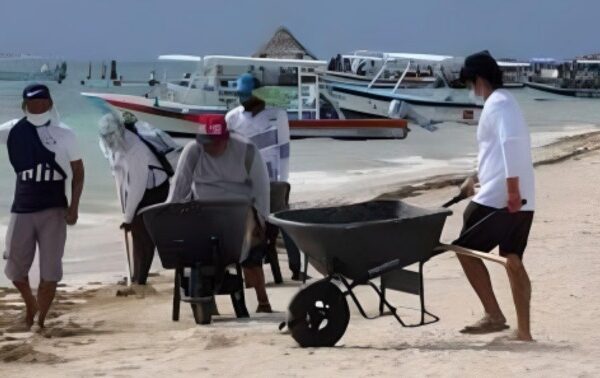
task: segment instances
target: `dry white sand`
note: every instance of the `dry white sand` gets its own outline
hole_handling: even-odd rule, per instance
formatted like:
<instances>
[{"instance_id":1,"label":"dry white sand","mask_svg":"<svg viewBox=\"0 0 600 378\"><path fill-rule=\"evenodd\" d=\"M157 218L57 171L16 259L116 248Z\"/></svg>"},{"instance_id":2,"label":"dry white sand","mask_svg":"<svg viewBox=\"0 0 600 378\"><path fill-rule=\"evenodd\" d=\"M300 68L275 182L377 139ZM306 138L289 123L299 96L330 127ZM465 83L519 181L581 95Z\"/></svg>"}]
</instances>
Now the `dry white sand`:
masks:
<instances>
[{"instance_id":1,"label":"dry white sand","mask_svg":"<svg viewBox=\"0 0 600 378\"><path fill-rule=\"evenodd\" d=\"M336 348L301 349L289 335L281 334L277 329L289 301L300 285L289 282L268 289L276 313L256 316L253 312L256 304L252 291L247 291L248 306L252 317L247 320L235 320L228 297L218 297L221 313L211 326L195 326L188 306L183 305L180 323L170 322L172 272L166 272L152 279L154 289L143 295L115 297L117 286L63 290L49 322L50 330L46 335L5 333L6 328L20 315L19 298L10 290L0 290L0 370L5 377L29 377L268 376L479 376L566 376L591 377L600 375L600 349L598 320L600 316L600 256L598 250L600 243L600 152L588 152L554 165L539 166L537 170L537 212L525 261L533 283L532 328L535 343L512 342L505 339L509 332L475 336L462 335L457 330L481 316L481 307L463 275L455 257L450 252L434 258L425 265L426 300L428 309L442 318L439 323L420 328L404 329L390 317L365 321L351 305L351 322L345 335ZM515 318L506 275L501 267L489 265L500 303L514 328ZM455 188L446 187L407 200L412 203L435 207L457 193ZM390 294L392 301L404 307L401 312L410 321L416 321L417 297L401 294ZM454 208L456 214L447 221L443 239L450 240L458 234L464 203ZM377 309L376 297L362 288L359 292L367 308L375 313ZM280 254L282 267L286 266L285 256Z\"/></svg>"}]
</instances>

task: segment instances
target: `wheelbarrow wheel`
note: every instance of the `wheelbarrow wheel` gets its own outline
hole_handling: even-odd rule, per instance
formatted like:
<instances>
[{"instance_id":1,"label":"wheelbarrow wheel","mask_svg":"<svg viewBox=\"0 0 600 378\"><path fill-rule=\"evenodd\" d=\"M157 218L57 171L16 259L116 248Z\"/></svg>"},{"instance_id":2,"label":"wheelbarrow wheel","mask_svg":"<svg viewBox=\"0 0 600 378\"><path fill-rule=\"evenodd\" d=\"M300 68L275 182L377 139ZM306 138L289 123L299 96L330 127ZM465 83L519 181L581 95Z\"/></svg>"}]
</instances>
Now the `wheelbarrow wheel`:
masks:
<instances>
[{"instance_id":1,"label":"wheelbarrow wheel","mask_svg":"<svg viewBox=\"0 0 600 378\"><path fill-rule=\"evenodd\" d=\"M212 319L213 310L213 306L209 303L202 304L198 303L191 303L191 307L196 324L202 324L200 325L210 324Z\"/></svg>"},{"instance_id":2,"label":"wheelbarrow wheel","mask_svg":"<svg viewBox=\"0 0 600 378\"><path fill-rule=\"evenodd\" d=\"M332 347L339 341L345 332L349 323L350 315L348 304L344 295L340 289L328 280L320 280L308 286L297 293L289 305L287 323L293 337L301 347Z\"/></svg>"}]
</instances>

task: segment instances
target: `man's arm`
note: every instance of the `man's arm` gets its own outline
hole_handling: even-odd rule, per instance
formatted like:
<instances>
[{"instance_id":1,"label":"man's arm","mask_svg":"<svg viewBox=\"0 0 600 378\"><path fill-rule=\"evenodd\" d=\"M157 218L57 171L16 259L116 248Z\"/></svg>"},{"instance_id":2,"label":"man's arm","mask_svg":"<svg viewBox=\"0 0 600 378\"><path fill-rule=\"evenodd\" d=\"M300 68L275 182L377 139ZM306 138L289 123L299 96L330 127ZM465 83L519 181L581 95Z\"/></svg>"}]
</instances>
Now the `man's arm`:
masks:
<instances>
[{"instance_id":1,"label":"man's arm","mask_svg":"<svg viewBox=\"0 0 600 378\"><path fill-rule=\"evenodd\" d=\"M65 218L67 225L76 225L78 218L78 212L81 195L83 190L84 182L84 167L83 162L80 158L79 160L69 162L71 166L73 176L71 182L71 202L68 208Z\"/></svg>"},{"instance_id":2,"label":"man's arm","mask_svg":"<svg viewBox=\"0 0 600 378\"><path fill-rule=\"evenodd\" d=\"M523 162L530 160L526 154L530 154L530 148L526 135L523 135L523 130L518 126L523 126L521 121L516 113L511 108L501 112L499 110L495 115L497 119L498 127L498 135L500 139L504 162L508 198L507 205L509 212L519 212L523 206L520 192L519 175L523 172L522 167Z\"/></svg>"},{"instance_id":3,"label":"man's arm","mask_svg":"<svg viewBox=\"0 0 600 378\"><path fill-rule=\"evenodd\" d=\"M138 208L145 194L150 170L149 169L150 162L148 159L150 155L144 151L148 148L140 141L135 143L131 148L126 157L127 168L125 173L127 182L120 185L127 185L127 194L124 209L124 225L121 226L125 228L132 223Z\"/></svg>"}]
</instances>

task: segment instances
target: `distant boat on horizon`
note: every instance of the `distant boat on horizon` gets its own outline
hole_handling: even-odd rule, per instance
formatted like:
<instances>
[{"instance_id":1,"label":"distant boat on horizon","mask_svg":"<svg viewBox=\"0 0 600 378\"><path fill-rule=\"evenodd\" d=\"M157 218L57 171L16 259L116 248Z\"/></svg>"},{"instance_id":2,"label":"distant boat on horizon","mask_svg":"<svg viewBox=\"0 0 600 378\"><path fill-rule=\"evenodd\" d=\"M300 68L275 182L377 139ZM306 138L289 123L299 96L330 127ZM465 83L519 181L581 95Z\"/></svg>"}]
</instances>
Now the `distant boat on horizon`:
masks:
<instances>
[{"instance_id":1,"label":"distant boat on horizon","mask_svg":"<svg viewBox=\"0 0 600 378\"><path fill-rule=\"evenodd\" d=\"M600 98L600 60L594 59L575 59L568 61L559 61L552 59L532 59L533 70L533 74L530 79L526 84L530 88L554 94L565 96L583 98Z\"/></svg>"},{"instance_id":2,"label":"distant boat on horizon","mask_svg":"<svg viewBox=\"0 0 600 378\"><path fill-rule=\"evenodd\" d=\"M57 62L53 70L50 63L44 62L44 58L21 54L0 54L0 81L22 81L29 82L33 81L42 82L49 82L54 81L60 84L67 78L67 65L66 61L61 61Z\"/></svg>"}]
</instances>

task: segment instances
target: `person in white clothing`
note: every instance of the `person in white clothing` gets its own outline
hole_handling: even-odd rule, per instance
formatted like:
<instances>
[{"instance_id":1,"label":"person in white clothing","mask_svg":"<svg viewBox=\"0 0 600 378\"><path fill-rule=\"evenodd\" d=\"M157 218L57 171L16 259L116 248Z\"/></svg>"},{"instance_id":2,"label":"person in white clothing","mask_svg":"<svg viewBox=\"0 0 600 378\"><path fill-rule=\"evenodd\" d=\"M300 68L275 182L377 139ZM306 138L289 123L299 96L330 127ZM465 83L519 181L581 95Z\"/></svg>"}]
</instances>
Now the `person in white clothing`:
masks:
<instances>
[{"instance_id":1,"label":"person in white clothing","mask_svg":"<svg viewBox=\"0 0 600 378\"><path fill-rule=\"evenodd\" d=\"M477 137L479 148L477 177L467 179L460 189L465 197L475 194L475 184L478 179L481 187L465 211L463 229L459 238L454 244L480 251L488 252L497 247L501 256L507 259L507 270L517 314L518 328L514 336L517 340L532 341L530 329L530 310L531 284L522 260L526 247L535 209L535 188L530 137L524 117L516 100L510 92L502 88L502 74L495 60L486 50L467 57L461 72L461 81L469 87L474 98L484 103L477 130ZM507 329L506 319L499 306L493 291L488 270L480 259L458 255L459 260L468 279L482 303L485 313L484 317L473 325L466 327L460 332L474 334L495 332Z\"/></svg>"},{"instance_id":2,"label":"person in white clothing","mask_svg":"<svg viewBox=\"0 0 600 378\"><path fill-rule=\"evenodd\" d=\"M237 80L237 92L241 105L233 109L226 114L226 120L229 130L234 133L244 136L256 145L266 165L268 174L271 182L288 182L289 176L290 142L290 134L287 114L285 110L266 106L265 101L253 95L253 91L259 88L260 84L251 74L247 73L240 76ZM287 252L289 269L292 273L292 280L299 281L303 280L305 274L301 272L301 262L300 251L288 235L282 229L282 235Z\"/></svg>"},{"instance_id":3,"label":"person in white clothing","mask_svg":"<svg viewBox=\"0 0 600 378\"><path fill-rule=\"evenodd\" d=\"M121 228L128 232L131 232L133 244L133 274L132 281L142 285L146 284L155 251L155 246L146 229L141 215L137 215L139 210L150 205L164 202L167 198L169 191L169 168L163 166L156 155L150 148L147 141L134 131L127 130L121 116L110 113L102 117L99 122L100 146L109 161L111 170L115 178L124 218Z\"/></svg>"},{"instance_id":4,"label":"person in white clothing","mask_svg":"<svg viewBox=\"0 0 600 378\"><path fill-rule=\"evenodd\" d=\"M271 181L288 181L289 175L290 137L288 118L285 110L266 106L265 102L261 99L252 95L252 91L259 87L257 80L250 74L242 74L237 81L237 91L241 105L233 109L226 114L226 122L230 131L244 136L256 145L267 167L268 174Z\"/></svg>"}]
</instances>

